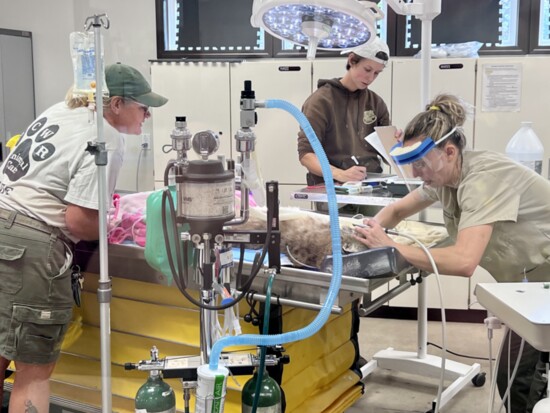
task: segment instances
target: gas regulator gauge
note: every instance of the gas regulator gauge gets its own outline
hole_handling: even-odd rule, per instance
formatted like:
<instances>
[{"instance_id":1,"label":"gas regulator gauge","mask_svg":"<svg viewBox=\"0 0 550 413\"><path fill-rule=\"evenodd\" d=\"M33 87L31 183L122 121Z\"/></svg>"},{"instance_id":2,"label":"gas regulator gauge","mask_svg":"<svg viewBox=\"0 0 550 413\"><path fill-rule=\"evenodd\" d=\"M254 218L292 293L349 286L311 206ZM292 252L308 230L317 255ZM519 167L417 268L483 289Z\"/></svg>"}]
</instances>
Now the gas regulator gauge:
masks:
<instances>
[{"instance_id":1,"label":"gas regulator gauge","mask_svg":"<svg viewBox=\"0 0 550 413\"><path fill-rule=\"evenodd\" d=\"M195 152L199 155L205 160L208 159L208 156L214 153L218 150L220 141L218 134L210 130L209 130L196 133L193 138L192 145Z\"/></svg>"}]
</instances>

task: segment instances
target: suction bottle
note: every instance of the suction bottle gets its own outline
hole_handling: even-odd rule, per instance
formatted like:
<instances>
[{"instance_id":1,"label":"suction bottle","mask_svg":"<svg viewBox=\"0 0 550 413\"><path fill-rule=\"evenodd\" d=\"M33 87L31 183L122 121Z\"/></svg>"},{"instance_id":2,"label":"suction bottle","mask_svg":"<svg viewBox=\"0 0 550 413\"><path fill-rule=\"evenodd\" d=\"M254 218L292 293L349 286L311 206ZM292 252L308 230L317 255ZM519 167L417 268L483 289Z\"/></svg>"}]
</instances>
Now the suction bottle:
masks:
<instances>
[{"instance_id":1,"label":"suction bottle","mask_svg":"<svg viewBox=\"0 0 550 413\"><path fill-rule=\"evenodd\" d=\"M506 152L507 156L516 161L540 174L542 173L542 165L544 154L544 148L540 140L532 128L532 122L521 122L521 128L515 133L506 146Z\"/></svg>"}]
</instances>

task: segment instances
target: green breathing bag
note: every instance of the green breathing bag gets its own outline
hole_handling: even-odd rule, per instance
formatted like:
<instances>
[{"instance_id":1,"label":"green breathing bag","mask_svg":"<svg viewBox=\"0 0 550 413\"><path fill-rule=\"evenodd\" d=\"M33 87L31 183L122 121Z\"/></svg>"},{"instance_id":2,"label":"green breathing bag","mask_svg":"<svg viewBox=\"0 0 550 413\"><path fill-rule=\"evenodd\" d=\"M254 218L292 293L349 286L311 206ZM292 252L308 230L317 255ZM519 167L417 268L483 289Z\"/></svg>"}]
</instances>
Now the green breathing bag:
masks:
<instances>
[{"instance_id":1,"label":"green breathing bag","mask_svg":"<svg viewBox=\"0 0 550 413\"><path fill-rule=\"evenodd\" d=\"M147 198L146 207L146 233L145 258L148 264L154 269L160 272L167 277L167 285L173 284L173 274L169 262L162 219L162 199L163 193L166 188L152 192ZM177 270L176 249L174 235L174 231L177 231L177 240L181 240L181 233L188 230L188 224L175 226L170 213L169 200L168 198L165 208L166 216L166 225L168 233L171 254L174 266ZM170 188L170 192L174 203L174 209L177 210L177 201L175 188ZM177 246L183 254L183 248L180 242ZM191 253L188 249L187 254Z\"/></svg>"}]
</instances>

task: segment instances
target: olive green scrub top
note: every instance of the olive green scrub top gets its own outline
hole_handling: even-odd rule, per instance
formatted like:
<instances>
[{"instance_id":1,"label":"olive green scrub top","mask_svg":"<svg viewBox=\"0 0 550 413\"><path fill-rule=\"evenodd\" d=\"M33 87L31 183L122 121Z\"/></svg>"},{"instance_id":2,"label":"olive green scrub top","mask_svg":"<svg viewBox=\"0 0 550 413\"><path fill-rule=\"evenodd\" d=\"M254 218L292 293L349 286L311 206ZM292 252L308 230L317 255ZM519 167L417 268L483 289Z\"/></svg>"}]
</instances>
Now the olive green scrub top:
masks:
<instances>
[{"instance_id":1,"label":"olive green scrub top","mask_svg":"<svg viewBox=\"0 0 550 413\"><path fill-rule=\"evenodd\" d=\"M512 282L523 281L524 270L528 281L550 281L550 182L531 170L511 160L502 154L488 151L464 151L460 183L457 188L445 187L441 188L421 187L417 189L430 199L442 202L445 225L451 237L455 239L458 231L471 227L489 224L493 224L493 232L479 265L485 269L499 282Z\"/></svg>"}]
</instances>

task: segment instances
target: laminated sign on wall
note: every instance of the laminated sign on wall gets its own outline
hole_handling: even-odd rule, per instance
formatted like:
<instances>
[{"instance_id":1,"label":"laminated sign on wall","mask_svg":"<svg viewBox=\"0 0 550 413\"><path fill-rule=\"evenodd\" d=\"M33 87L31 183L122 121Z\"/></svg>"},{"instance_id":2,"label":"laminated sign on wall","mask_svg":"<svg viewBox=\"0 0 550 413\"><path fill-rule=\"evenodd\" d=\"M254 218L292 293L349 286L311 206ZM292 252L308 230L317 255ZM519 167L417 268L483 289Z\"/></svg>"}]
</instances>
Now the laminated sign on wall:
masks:
<instances>
[{"instance_id":1,"label":"laminated sign on wall","mask_svg":"<svg viewBox=\"0 0 550 413\"><path fill-rule=\"evenodd\" d=\"M521 94L522 68L521 64L492 64L488 65L482 65L482 73L483 77L482 86L482 112L519 112L521 107Z\"/></svg>"}]
</instances>

